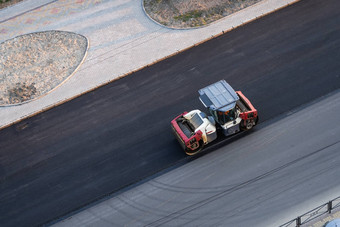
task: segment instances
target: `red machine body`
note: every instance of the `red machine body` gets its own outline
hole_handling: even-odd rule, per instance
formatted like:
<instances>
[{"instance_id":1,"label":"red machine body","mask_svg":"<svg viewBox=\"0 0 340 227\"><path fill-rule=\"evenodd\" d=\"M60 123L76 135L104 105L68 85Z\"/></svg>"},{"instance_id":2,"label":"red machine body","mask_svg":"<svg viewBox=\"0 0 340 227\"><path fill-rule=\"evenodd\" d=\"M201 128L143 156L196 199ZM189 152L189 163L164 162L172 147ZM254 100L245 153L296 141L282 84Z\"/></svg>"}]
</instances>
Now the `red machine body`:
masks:
<instances>
[{"instance_id":1,"label":"red machine body","mask_svg":"<svg viewBox=\"0 0 340 227\"><path fill-rule=\"evenodd\" d=\"M203 146L211 142L217 138L217 128L220 128L224 136L229 136L239 132L240 131L249 130L257 124L258 120L258 112L244 94L240 91L235 91L226 81L222 80L199 90L200 97L199 98L210 114L209 116L199 110L193 110L189 112L184 112L171 121L171 126L175 136L184 150L189 156L197 153L202 150Z\"/></svg>"}]
</instances>

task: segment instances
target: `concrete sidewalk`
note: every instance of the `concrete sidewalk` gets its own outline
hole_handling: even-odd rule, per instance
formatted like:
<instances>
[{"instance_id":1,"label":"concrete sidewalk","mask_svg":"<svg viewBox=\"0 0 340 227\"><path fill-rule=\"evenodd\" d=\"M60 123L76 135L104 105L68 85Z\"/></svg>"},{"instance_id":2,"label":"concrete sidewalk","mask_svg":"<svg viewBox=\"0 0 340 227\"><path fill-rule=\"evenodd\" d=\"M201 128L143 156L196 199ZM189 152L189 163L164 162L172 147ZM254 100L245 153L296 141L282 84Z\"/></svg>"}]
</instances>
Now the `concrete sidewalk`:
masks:
<instances>
[{"instance_id":1,"label":"concrete sidewalk","mask_svg":"<svg viewBox=\"0 0 340 227\"><path fill-rule=\"evenodd\" d=\"M133 72L153 63L191 47L195 45L276 10L298 1L299 0L266 0L224 18L204 28L179 30L170 29L156 24L147 17L143 10L141 1L133 0L76 0L68 1L64 0L40 1L26 0L14 6L0 10L0 43L16 36L37 31L56 30L71 31L85 36L89 39L90 45L87 58L77 72L66 82L56 90L34 101L18 106L0 107L0 129L17 121L45 110L85 93L90 90Z\"/></svg>"}]
</instances>

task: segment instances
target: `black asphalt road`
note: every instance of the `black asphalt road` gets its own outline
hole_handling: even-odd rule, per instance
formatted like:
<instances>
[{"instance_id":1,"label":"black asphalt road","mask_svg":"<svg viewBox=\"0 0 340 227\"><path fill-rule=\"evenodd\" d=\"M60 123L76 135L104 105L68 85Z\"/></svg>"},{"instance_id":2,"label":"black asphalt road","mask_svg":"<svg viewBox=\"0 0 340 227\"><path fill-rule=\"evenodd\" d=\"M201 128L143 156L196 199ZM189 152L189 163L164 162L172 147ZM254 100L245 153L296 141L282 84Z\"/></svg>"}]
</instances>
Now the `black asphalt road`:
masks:
<instances>
[{"instance_id":1,"label":"black asphalt road","mask_svg":"<svg viewBox=\"0 0 340 227\"><path fill-rule=\"evenodd\" d=\"M204 108L199 103L197 90L220 79L224 79L247 96L259 111L261 121L269 120L335 90L340 88L340 0L302 0L296 4L253 22L183 53L152 66L43 113L0 131L0 226L33 226L42 224L125 187L185 159L184 155L171 132L169 124L171 119L183 111L195 108Z\"/></svg>"},{"instance_id":2,"label":"black asphalt road","mask_svg":"<svg viewBox=\"0 0 340 227\"><path fill-rule=\"evenodd\" d=\"M146 226L150 227L191 226L256 227L277 227L317 207L326 202L339 196L340 188L340 180L339 176L340 168L340 124L333 124L338 121L340 109L340 90L328 96L319 99L311 104L298 109L281 119L274 118L260 125L245 136L217 149L216 145L203 155L193 161L147 181L122 193L116 194L111 198L83 210L58 223L52 227L117 226ZM321 226L319 218L301 226ZM307 219L312 219L308 214L301 219L304 224ZM326 209L320 209L313 217L319 214ZM333 217L337 217L336 210L332 210ZM333 208L340 201L333 201ZM314 116L322 116L316 122ZM295 226L295 220L290 227ZM275 124L269 123L276 120Z\"/></svg>"}]
</instances>

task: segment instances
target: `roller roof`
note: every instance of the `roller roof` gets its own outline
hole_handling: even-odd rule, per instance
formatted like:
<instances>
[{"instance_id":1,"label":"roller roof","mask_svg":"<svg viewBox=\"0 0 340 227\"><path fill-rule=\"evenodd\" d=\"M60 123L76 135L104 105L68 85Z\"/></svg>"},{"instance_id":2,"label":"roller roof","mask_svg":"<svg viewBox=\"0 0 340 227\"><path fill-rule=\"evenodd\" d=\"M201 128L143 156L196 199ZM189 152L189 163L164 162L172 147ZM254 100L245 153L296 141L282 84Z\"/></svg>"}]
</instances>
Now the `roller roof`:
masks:
<instances>
[{"instance_id":1,"label":"roller roof","mask_svg":"<svg viewBox=\"0 0 340 227\"><path fill-rule=\"evenodd\" d=\"M236 102L239 98L238 96L232 87L224 80L221 80L217 82L206 87L201 89L198 91L200 96L199 98L205 107L209 108L209 107L214 110L218 110L224 112L229 110L235 107L236 103Z\"/></svg>"}]
</instances>

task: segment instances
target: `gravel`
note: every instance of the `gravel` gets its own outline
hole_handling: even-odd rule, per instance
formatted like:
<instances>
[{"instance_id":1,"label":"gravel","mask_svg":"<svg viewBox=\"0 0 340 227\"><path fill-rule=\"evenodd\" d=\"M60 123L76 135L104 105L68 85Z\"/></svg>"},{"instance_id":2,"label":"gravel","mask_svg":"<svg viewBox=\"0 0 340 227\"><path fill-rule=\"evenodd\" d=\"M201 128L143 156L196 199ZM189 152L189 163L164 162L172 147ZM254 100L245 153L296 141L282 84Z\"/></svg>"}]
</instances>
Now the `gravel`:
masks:
<instances>
[{"instance_id":1,"label":"gravel","mask_svg":"<svg viewBox=\"0 0 340 227\"><path fill-rule=\"evenodd\" d=\"M70 77L84 59L87 50L88 44L86 37L71 32L55 31L41 32L26 34L6 41L0 44L0 106L4 106L23 103L37 98L51 91Z\"/></svg>"},{"instance_id":2,"label":"gravel","mask_svg":"<svg viewBox=\"0 0 340 227\"><path fill-rule=\"evenodd\" d=\"M263 0L143 0L145 10L149 17L161 24L171 28L188 28L204 26L231 14L235 12L262 1Z\"/></svg>"}]
</instances>

